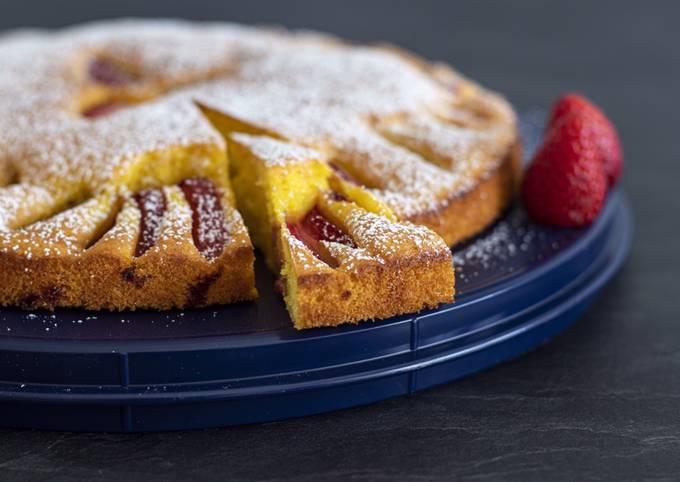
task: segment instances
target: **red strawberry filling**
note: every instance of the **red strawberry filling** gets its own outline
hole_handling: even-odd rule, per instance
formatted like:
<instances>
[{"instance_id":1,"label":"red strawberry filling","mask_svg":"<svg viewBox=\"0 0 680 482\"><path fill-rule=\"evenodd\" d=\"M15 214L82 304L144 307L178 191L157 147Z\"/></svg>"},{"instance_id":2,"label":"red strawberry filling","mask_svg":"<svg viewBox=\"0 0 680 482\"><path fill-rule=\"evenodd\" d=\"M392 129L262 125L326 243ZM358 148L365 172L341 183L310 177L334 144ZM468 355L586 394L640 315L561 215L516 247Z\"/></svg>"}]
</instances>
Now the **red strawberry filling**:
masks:
<instances>
[{"instance_id":1,"label":"red strawberry filling","mask_svg":"<svg viewBox=\"0 0 680 482\"><path fill-rule=\"evenodd\" d=\"M192 234L195 245L201 254L209 260L215 259L222 253L228 234L224 213L221 203L219 191L211 181L203 178L190 178L181 182L180 186L192 211Z\"/></svg>"},{"instance_id":2,"label":"red strawberry filling","mask_svg":"<svg viewBox=\"0 0 680 482\"><path fill-rule=\"evenodd\" d=\"M95 59L89 63L88 71L90 79L97 83L109 86L121 86L135 81L135 76L128 71L110 61L103 59Z\"/></svg>"},{"instance_id":3,"label":"red strawberry filling","mask_svg":"<svg viewBox=\"0 0 680 482\"><path fill-rule=\"evenodd\" d=\"M128 85L138 79L130 72L110 61L105 59L93 59L88 66L88 73L90 80L96 83L110 87L118 87ZM117 100L108 100L89 107L80 114L87 118L96 118L108 115L128 105L128 103Z\"/></svg>"},{"instance_id":4,"label":"red strawberry filling","mask_svg":"<svg viewBox=\"0 0 680 482\"><path fill-rule=\"evenodd\" d=\"M134 198L141 213L140 230L135 251L135 256L140 256L156 244L160 235L160 230L163 217L166 210L166 201L163 192L158 189L148 189L135 194Z\"/></svg>"},{"instance_id":5,"label":"red strawberry filling","mask_svg":"<svg viewBox=\"0 0 680 482\"><path fill-rule=\"evenodd\" d=\"M118 101L107 101L100 104L97 104L89 108L82 112L82 116L89 118L97 118L106 116L124 107L128 104Z\"/></svg>"},{"instance_id":6,"label":"red strawberry filling","mask_svg":"<svg viewBox=\"0 0 680 482\"><path fill-rule=\"evenodd\" d=\"M334 201L339 202L347 202L348 200L345 196L341 194L334 191L329 192L330 199Z\"/></svg>"},{"instance_id":7,"label":"red strawberry filling","mask_svg":"<svg viewBox=\"0 0 680 482\"><path fill-rule=\"evenodd\" d=\"M329 220L321 213L317 207L315 207L296 223L288 223L287 227L290 233L296 238L303 243L320 259L332 266L336 263L330 256L322 245L321 241L335 242L352 247L357 247L350 236Z\"/></svg>"},{"instance_id":8,"label":"red strawberry filling","mask_svg":"<svg viewBox=\"0 0 680 482\"><path fill-rule=\"evenodd\" d=\"M354 184L361 185L359 181L346 171L340 167L335 164L331 164L331 167L336 173L339 177L346 181Z\"/></svg>"}]
</instances>

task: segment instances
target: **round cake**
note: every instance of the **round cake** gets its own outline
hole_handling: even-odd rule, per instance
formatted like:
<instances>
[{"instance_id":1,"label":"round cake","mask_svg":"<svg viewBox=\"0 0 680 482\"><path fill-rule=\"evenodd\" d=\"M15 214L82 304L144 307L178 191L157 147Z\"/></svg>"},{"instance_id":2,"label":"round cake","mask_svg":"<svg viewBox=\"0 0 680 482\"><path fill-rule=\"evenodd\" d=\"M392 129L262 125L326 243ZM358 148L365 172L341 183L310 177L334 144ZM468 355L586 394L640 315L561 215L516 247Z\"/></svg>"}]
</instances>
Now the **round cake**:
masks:
<instances>
[{"instance_id":1,"label":"round cake","mask_svg":"<svg viewBox=\"0 0 680 482\"><path fill-rule=\"evenodd\" d=\"M278 275L296 328L391 316L432 306L453 298L453 272L449 247L479 232L496 219L513 197L519 176L520 150L514 112L504 99L466 79L446 65L430 63L391 46L354 46L326 35L223 24L128 20L90 24L53 32L16 30L0 38L0 304L30 308L81 307L92 309L180 308L242 301L256 298L251 237Z\"/></svg>"}]
</instances>

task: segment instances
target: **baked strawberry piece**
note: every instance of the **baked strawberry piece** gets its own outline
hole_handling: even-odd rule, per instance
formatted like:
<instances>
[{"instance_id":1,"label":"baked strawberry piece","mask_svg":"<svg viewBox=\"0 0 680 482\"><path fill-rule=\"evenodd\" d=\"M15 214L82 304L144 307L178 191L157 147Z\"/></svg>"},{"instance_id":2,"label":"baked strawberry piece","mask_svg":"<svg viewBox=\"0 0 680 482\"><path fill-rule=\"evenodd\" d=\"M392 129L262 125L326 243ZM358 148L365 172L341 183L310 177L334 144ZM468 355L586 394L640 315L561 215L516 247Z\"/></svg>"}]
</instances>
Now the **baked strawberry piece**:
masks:
<instances>
[{"instance_id":1,"label":"baked strawberry piece","mask_svg":"<svg viewBox=\"0 0 680 482\"><path fill-rule=\"evenodd\" d=\"M95 59L88 65L88 72L89 76L92 81L103 85L112 86L120 86L128 84L136 80L136 77L130 72L118 65L106 59Z\"/></svg>"},{"instance_id":2,"label":"baked strawberry piece","mask_svg":"<svg viewBox=\"0 0 680 482\"><path fill-rule=\"evenodd\" d=\"M296 238L305 244L315 255L318 258L332 266L337 264L322 243L322 241L339 243L354 248L356 247L352 238L339 227L328 220L317 207L314 207L303 219L296 223L288 223L287 226L290 233ZM343 200L340 198L334 198L334 200Z\"/></svg>"}]
</instances>

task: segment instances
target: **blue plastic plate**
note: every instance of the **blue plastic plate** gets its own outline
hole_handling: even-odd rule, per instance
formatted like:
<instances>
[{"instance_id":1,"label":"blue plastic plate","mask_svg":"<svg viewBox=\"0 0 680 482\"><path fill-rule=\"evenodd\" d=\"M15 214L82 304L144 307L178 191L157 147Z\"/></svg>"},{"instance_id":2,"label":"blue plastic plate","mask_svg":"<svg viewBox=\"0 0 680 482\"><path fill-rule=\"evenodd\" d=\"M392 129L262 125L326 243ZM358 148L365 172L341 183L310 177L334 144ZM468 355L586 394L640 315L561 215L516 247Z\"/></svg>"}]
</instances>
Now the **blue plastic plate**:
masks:
<instances>
[{"instance_id":1,"label":"blue plastic plate","mask_svg":"<svg viewBox=\"0 0 680 482\"><path fill-rule=\"evenodd\" d=\"M412 393L471 374L518 355L544 342L574 321L625 260L632 237L632 218L623 193L613 190L599 219L586 230L550 229L533 225L518 206L486 232L456 250L457 302L427 312L340 328L294 331L281 299L273 290L273 276L261 265L257 265L258 288L262 296L256 302L213 308L182 311L109 313L62 309L53 313L0 309L0 425L78 431L151 431L222 426L276 420L328 411ZM523 116L523 128L530 150L541 125L536 116Z\"/></svg>"}]
</instances>

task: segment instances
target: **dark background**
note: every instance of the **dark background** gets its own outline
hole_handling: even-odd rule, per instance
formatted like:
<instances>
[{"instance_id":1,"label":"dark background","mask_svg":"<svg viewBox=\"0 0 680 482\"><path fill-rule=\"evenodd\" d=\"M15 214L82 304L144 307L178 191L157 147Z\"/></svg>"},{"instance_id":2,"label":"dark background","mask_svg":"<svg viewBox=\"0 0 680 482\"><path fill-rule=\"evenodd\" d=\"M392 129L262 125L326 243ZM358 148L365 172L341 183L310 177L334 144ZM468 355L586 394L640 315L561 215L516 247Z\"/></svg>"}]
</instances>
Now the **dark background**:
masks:
<instances>
[{"instance_id":1,"label":"dark background","mask_svg":"<svg viewBox=\"0 0 680 482\"><path fill-rule=\"evenodd\" d=\"M415 396L320 416L269 424L208 431L136 435L77 434L0 430L0 480L161 479L213 478L322 480L447 479L453 476L472 479L677 479L680 475L680 319L677 306L680 259L678 255L680 156L680 21L680 2L410 1L209 1L30 1L0 1L0 30L25 26L56 27L95 18L126 16L167 16L252 23L272 23L330 31L358 41L389 40L431 59L448 61L482 84L504 92L519 109L546 108L561 91L578 89L597 101L617 124L625 144L627 166L623 183L636 214L636 239L628 263L587 314L566 333L532 353L481 374Z\"/></svg>"}]
</instances>

